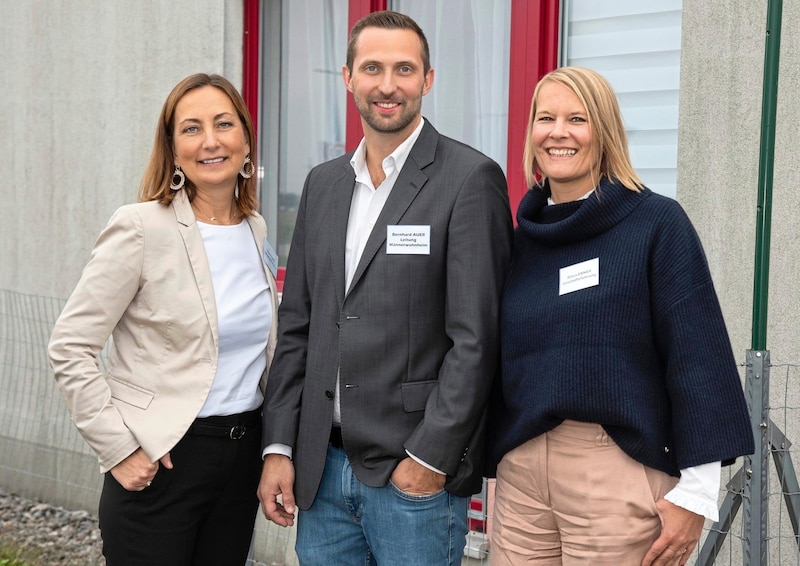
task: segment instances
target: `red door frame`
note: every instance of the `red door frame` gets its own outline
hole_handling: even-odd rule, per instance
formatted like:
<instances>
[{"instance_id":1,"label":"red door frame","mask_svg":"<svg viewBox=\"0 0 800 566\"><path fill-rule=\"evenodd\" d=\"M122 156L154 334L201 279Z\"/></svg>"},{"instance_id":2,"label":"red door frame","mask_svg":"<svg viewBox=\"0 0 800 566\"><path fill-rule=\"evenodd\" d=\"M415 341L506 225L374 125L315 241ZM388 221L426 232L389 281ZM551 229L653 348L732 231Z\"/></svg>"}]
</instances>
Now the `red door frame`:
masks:
<instances>
[{"instance_id":1,"label":"red door frame","mask_svg":"<svg viewBox=\"0 0 800 566\"><path fill-rule=\"evenodd\" d=\"M346 130L345 147L346 151L354 150L358 145L363 136L363 131L359 114L352 97L348 95L347 99L346 120ZM387 9L387 0L349 0L348 25L349 31L357 21L371 12L385 10Z\"/></svg>"},{"instance_id":2,"label":"red door frame","mask_svg":"<svg viewBox=\"0 0 800 566\"><path fill-rule=\"evenodd\" d=\"M523 172L523 152L525 140L525 133L530 111L530 102L536 85L541 77L558 66L559 41L559 0L512 0L511 22L507 159L507 176L510 202L514 219L520 201L528 189Z\"/></svg>"},{"instance_id":3,"label":"red door frame","mask_svg":"<svg viewBox=\"0 0 800 566\"><path fill-rule=\"evenodd\" d=\"M259 95L260 82L259 78L260 56L259 48L260 42L260 0L244 0L243 27L243 61L242 96L251 114L254 129L258 129ZM256 130L254 137L258 139Z\"/></svg>"}]
</instances>

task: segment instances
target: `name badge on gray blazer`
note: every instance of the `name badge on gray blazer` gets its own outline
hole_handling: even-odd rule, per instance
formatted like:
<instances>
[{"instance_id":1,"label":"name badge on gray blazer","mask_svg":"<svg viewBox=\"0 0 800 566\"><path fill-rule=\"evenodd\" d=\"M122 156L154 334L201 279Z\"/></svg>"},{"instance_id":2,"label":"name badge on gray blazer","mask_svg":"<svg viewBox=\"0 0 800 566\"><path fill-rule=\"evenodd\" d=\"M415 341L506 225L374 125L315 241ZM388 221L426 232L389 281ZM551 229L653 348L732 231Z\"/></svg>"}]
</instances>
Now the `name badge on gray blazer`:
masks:
<instances>
[{"instance_id":1,"label":"name badge on gray blazer","mask_svg":"<svg viewBox=\"0 0 800 566\"><path fill-rule=\"evenodd\" d=\"M386 254L399 254L430 255L430 225L387 225Z\"/></svg>"}]
</instances>

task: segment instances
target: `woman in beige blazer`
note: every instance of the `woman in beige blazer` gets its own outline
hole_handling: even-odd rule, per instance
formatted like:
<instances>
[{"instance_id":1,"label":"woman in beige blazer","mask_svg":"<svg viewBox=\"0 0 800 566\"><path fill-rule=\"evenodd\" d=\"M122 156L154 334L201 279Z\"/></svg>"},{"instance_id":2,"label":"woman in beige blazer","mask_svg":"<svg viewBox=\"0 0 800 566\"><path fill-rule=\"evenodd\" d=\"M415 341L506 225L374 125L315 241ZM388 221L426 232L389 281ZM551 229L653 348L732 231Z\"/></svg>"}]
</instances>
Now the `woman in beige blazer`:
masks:
<instances>
[{"instance_id":1,"label":"woman in beige blazer","mask_svg":"<svg viewBox=\"0 0 800 566\"><path fill-rule=\"evenodd\" d=\"M239 93L223 76L199 74L184 79L172 90L163 107L156 130L154 148L140 188L139 203L120 207L100 234L90 260L56 324L49 346L50 361L74 424L97 455L105 480L98 511L107 565L154 565L245 564L258 504L256 489L260 473L260 413L268 366L275 346L276 314L275 255L268 242L265 222L256 210L255 141L251 117ZM112 339L107 373L100 372L97 357L111 335Z\"/></svg>"}]
</instances>

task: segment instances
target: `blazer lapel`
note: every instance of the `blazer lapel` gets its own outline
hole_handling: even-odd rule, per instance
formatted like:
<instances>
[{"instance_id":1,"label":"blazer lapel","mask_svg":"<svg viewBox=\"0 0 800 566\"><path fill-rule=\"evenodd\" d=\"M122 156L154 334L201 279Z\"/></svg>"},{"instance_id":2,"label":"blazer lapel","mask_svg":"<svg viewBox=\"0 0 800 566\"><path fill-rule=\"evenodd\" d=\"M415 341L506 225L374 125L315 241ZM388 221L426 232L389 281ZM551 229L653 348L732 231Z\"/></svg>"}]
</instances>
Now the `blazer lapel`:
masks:
<instances>
[{"instance_id":1,"label":"blazer lapel","mask_svg":"<svg viewBox=\"0 0 800 566\"><path fill-rule=\"evenodd\" d=\"M262 228L266 225L256 222L256 216L248 216L247 221L255 242L267 280L270 291L270 297L273 315L270 324L270 329L267 347L267 360L268 358L267 370L275 350L277 339L277 319L276 315L278 308L277 298L278 294L276 279L265 260L264 245L267 238L267 231ZM265 371L263 374L259 384L262 394L265 392L267 376L269 372Z\"/></svg>"},{"instance_id":2,"label":"blazer lapel","mask_svg":"<svg viewBox=\"0 0 800 566\"><path fill-rule=\"evenodd\" d=\"M196 219L192 210L185 191L181 189L174 198L171 205L175 213L179 228L193 272L197 286L215 343L218 343L218 323L214 293L209 267L201 234L196 224Z\"/></svg>"},{"instance_id":3,"label":"blazer lapel","mask_svg":"<svg viewBox=\"0 0 800 566\"><path fill-rule=\"evenodd\" d=\"M264 248L264 242L267 237L267 234L255 220L255 216L249 216L246 218L257 247L262 264L269 286L271 290L277 290L276 280L265 259Z\"/></svg>"},{"instance_id":4,"label":"blazer lapel","mask_svg":"<svg viewBox=\"0 0 800 566\"><path fill-rule=\"evenodd\" d=\"M355 184L355 174L347 158L343 175L333 182L331 192L333 199L331 217L333 225L331 232L332 236L330 243L330 257L332 276L337 298L341 309L345 295L345 260L346 238L350 210Z\"/></svg>"},{"instance_id":5,"label":"blazer lapel","mask_svg":"<svg viewBox=\"0 0 800 566\"><path fill-rule=\"evenodd\" d=\"M410 153L380 214L373 230L368 239L358 265L348 292L354 288L379 250L385 243L387 235L387 226L397 225L429 178L423 173L422 169L433 162L439 133L426 121L421 132Z\"/></svg>"}]
</instances>

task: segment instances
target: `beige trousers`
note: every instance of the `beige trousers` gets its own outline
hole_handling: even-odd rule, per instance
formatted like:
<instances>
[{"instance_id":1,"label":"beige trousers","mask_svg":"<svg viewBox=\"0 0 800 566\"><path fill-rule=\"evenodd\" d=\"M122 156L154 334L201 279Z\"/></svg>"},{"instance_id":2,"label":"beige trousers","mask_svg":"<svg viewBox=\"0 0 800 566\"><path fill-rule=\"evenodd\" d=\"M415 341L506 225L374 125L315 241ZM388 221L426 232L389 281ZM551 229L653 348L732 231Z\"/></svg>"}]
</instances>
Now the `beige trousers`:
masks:
<instances>
[{"instance_id":1,"label":"beige trousers","mask_svg":"<svg viewBox=\"0 0 800 566\"><path fill-rule=\"evenodd\" d=\"M496 566L528 564L547 565L605 564L638 566L651 545L659 535L661 527L655 503L677 484L678 479L640 464L622 451L599 424L566 421L558 427L525 443L505 455L498 467L489 564Z\"/></svg>"}]
</instances>

